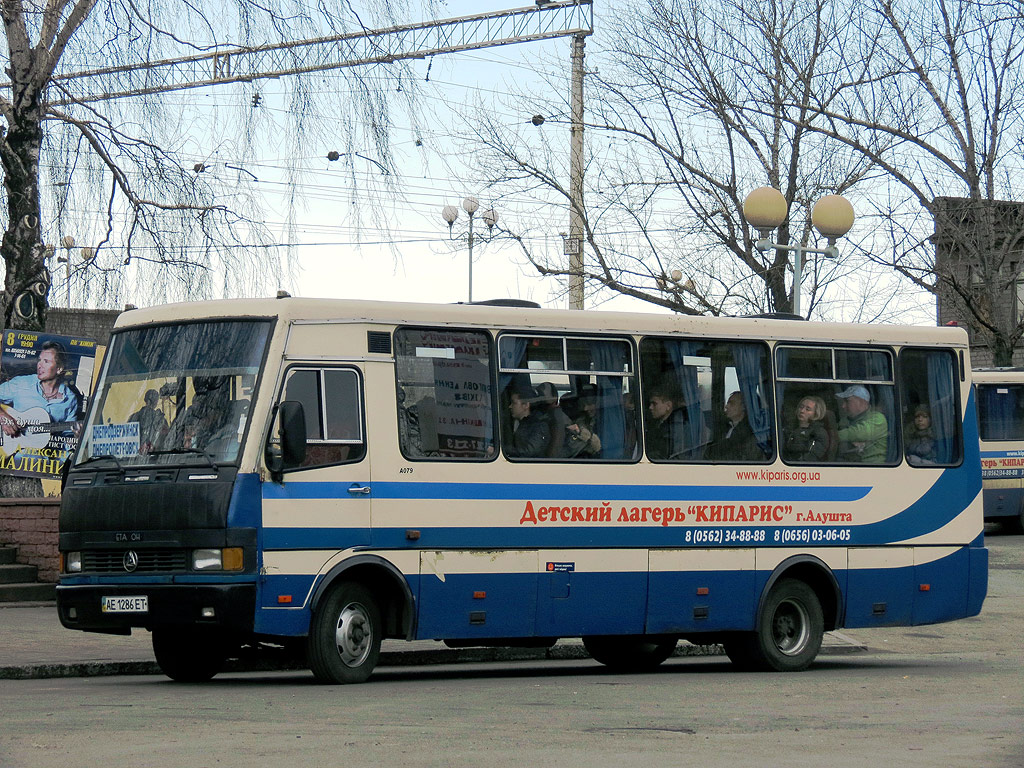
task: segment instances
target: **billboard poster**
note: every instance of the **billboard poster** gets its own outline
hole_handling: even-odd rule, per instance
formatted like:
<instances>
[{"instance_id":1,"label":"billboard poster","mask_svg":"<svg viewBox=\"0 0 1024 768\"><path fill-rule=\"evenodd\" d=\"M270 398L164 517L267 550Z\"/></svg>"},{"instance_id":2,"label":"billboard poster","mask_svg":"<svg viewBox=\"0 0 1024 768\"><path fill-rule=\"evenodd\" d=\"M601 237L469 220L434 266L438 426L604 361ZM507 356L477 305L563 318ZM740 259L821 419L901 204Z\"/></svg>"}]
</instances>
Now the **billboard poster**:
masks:
<instances>
[{"instance_id":1,"label":"billboard poster","mask_svg":"<svg viewBox=\"0 0 1024 768\"><path fill-rule=\"evenodd\" d=\"M0 473L24 477L55 479L60 477L64 464L77 445L93 377L97 343L94 339L20 330L4 330L0 353Z\"/></svg>"}]
</instances>

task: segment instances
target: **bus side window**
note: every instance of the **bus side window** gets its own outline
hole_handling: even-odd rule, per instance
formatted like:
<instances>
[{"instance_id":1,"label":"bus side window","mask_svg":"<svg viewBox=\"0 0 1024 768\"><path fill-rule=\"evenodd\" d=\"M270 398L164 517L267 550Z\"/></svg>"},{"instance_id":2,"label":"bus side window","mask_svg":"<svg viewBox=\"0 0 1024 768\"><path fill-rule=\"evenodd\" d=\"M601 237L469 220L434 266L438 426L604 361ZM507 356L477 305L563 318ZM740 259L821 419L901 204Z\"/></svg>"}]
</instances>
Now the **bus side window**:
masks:
<instances>
[{"instance_id":1,"label":"bus side window","mask_svg":"<svg viewBox=\"0 0 1024 768\"><path fill-rule=\"evenodd\" d=\"M499 338L499 373L502 398L501 421L505 455L511 458L556 461L635 461L637 457L637 429L634 393L636 388L633 349L627 339L615 338L550 335L525 335L509 331Z\"/></svg>"},{"instance_id":2,"label":"bus side window","mask_svg":"<svg viewBox=\"0 0 1024 768\"><path fill-rule=\"evenodd\" d=\"M904 349L900 355L903 394L902 405L904 449L907 463L913 466L948 465L959 463L962 457L962 433L958 411L959 390L955 359L949 351L914 349Z\"/></svg>"},{"instance_id":3,"label":"bus side window","mask_svg":"<svg viewBox=\"0 0 1024 768\"><path fill-rule=\"evenodd\" d=\"M490 460L496 456L492 371L490 363L491 341L488 334L478 331L409 327L396 330L394 340L399 447L403 456L410 459L447 460Z\"/></svg>"},{"instance_id":4,"label":"bus side window","mask_svg":"<svg viewBox=\"0 0 1024 768\"><path fill-rule=\"evenodd\" d=\"M775 437L770 407L770 377L768 347L762 343L649 337L642 340L640 348L642 382L645 400L642 404L645 449L648 460L656 462L767 463L775 454Z\"/></svg>"},{"instance_id":5,"label":"bus side window","mask_svg":"<svg viewBox=\"0 0 1024 768\"><path fill-rule=\"evenodd\" d=\"M296 368L289 372L282 399L297 401L302 404L306 423L307 445L306 457L300 469L359 461L365 456L366 447L363 435L361 381L356 370L339 368Z\"/></svg>"}]
</instances>

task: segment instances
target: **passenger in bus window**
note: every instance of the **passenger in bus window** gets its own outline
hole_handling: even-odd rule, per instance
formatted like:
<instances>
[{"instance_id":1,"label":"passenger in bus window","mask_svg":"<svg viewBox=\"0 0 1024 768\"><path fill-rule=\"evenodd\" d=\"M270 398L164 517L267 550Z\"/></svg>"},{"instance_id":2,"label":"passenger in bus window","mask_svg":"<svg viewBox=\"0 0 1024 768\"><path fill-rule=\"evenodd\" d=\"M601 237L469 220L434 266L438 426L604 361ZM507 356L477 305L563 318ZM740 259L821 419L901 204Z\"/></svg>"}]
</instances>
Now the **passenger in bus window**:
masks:
<instances>
[{"instance_id":1,"label":"passenger in bus window","mask_svg":"<svg viewBox=\"0 0 1024 768\"><path fill-rule=\"evenodd\" d=\"M564 457L566 449L566 429L571 425L571 420L558 403L558 394L554 384L550 382L541 382L535 387L538 394L537 409L542 411L547 418L550 434L546 455L551 458Z\"/></svg>"},{"instance_id":2,"label":"passenger in bus window","mask_svg":"<svg viewBox=\"0 0 1024 768\"><path fill-rule=\"evenodd\" d=\"M672 387L665 385L659 385L652 389L648 399L648 411L649 417L646 421L645 430L646 449L648 457L653 460L662 460L681 459L687 450L686 431L686 418L681 395Z\"/></svg>"},{"instance_id":3,"label":"passenger in bus window","mask_svg":"<svg viewBox=\"0 0 1024 768\"><path fill-rule=\"evenodd\" d=\"M819 462L825 459L829 446L829 436L824 423L827 409L823 399L816 396L806 396L800 400L795 411L796 423L787 430L783 447L783 458L790 461Z\"/></svg>"},{"instance_id":4,"label":"passenger in bus window","mask_svg":"<svg viewBox=\"0 0 1024 768\"><path fill-rule=\"evenodd\" d=\"M741 392L735 390L727 399L724 409L725 420L719 426L718 435L705 452L705 458L712 461L756 461L764 458L764 454L757 446L753 431L748 422L744 400Z\"/></svg>"},{"instance_id":5,"label":"passenger in bus window","mask_svg":"<svg viewBox=\"0 0 1024 768\"><path fill-rule=\"evenodd\" d=\"M138 422L140 434L140 453L149 453L163 438L169 428L168 421L159 406L160 396L158 389L148 389L145 394L143 406L128 417L128 422Z\"/></svg>"},{"instance_id":6,"label":"passenger in bus window","mask_svg":"<svg viewBox=\"0 0 1024 768\"><path fill-rule=\"evenodd\" d=\"M550 430L547 418L541 412L532 413L532 404L538 401L537 391L530 387L522 387L511 392L509 396L509 410L512 420L512 434L506 445L506 452L512 457L545 457L550 437Z\"/></svg>"},{"instance_id":7,"label":"passenger in bus window","mask_svg":"<svg viewBox=\"0 0 1024 768\"><path fill-rule=\"evenodd\" d=\"M601 449L601 442L597 433L598 429L597 422L597 390L593 385L585 385L581 390L579 398L579 412L569 428L570 446L576 446L573 455L580 455L593 457L598 455Z\"/></svg>"},{"instance_id":8,"label":"passenger in bus window","mask_svg":"<svg viewBox=\"0 0 1024 768\"><path fill-rule=\"evenodd\" d=\"M632 391L623 393L623 408L625 416L625 420L624 455L627 457L635 457L638 441L637 437L636 406L635 397Z\"/></svg>"},{"instance_id":9,"label":"passenger in bus window","mask_svg":"<svg viewBox=\"0 0 1024 768\"><path fill-rule=\"evenodd\" d=\"M905 433L907 462L913 465L925 465L934 464L936 459L936 444L931 424L931 416L929 406L921 404L915 408L912 420L907 426Z\"/></svg>"},{"instance_id":10,"label":"passenger in bus window","mask_svg":"<svg viewBox=\"0 0 1024 768\"><path fill-rule=\"evenodd\" d=\"M888 424L885 415L871 407L871 397L866 387L862 385L852 385L837 394L843 416L839 424L838 437L840 442L838 460L846 462L881 463L886 462L888 442Z\"/></svg>"}]
</instances>

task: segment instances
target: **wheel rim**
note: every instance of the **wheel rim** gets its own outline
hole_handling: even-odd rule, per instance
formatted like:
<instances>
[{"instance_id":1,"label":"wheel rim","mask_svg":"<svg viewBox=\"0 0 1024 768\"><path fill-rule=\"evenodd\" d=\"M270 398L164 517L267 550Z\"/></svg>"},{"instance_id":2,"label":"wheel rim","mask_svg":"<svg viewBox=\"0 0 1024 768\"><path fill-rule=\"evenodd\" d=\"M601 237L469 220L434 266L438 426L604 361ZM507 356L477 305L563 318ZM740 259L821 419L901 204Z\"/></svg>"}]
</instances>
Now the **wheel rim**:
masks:
<instances>
[{"instance_id":1,"label":"wheel rim","mask_svg":"<svg viewBox=\"0 0 1024 768\"><path fill-rule=\"evenodd\" d=\"M785 600L777 607L773 617L772 626L773 641L779 652L789 656L799 655L805 648L809 640L809 615L803 604L793 600Z\"/></svg>"},{"instance_id":2,"label":"wheel rim","mask_svg":"<svg viewBox=\"0 0 1024 768\"><path fill-rule=\"evenodd\" d=\"M357 667L365 662L370 653L372 645L372 626L365 608L357 603L350 603L341 610L335 632L335 641L339 655L343 663L349 667Z\"/></svg>"}]
</instances>

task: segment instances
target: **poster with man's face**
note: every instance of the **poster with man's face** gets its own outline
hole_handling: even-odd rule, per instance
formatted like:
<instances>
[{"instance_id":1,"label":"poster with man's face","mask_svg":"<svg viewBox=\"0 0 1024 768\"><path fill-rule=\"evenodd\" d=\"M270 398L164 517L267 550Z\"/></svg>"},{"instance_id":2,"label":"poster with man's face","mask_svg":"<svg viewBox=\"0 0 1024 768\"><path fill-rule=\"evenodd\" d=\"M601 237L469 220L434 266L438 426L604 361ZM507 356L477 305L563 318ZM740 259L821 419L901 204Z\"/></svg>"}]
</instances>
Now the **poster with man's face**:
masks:
<instances>
[{"instance_id":1,"label":"poster with man's face","mask_svg":"<svg viewBox=\"0 0 1024 768\"><path fill-rule=\"evenodd\" d=\"M97 343L94 339L64 336L32 331L4 330L0 351L0 473L24 477L59 478L64 464L76 447L92 382Z\"/></svg>"}]
</instances>

